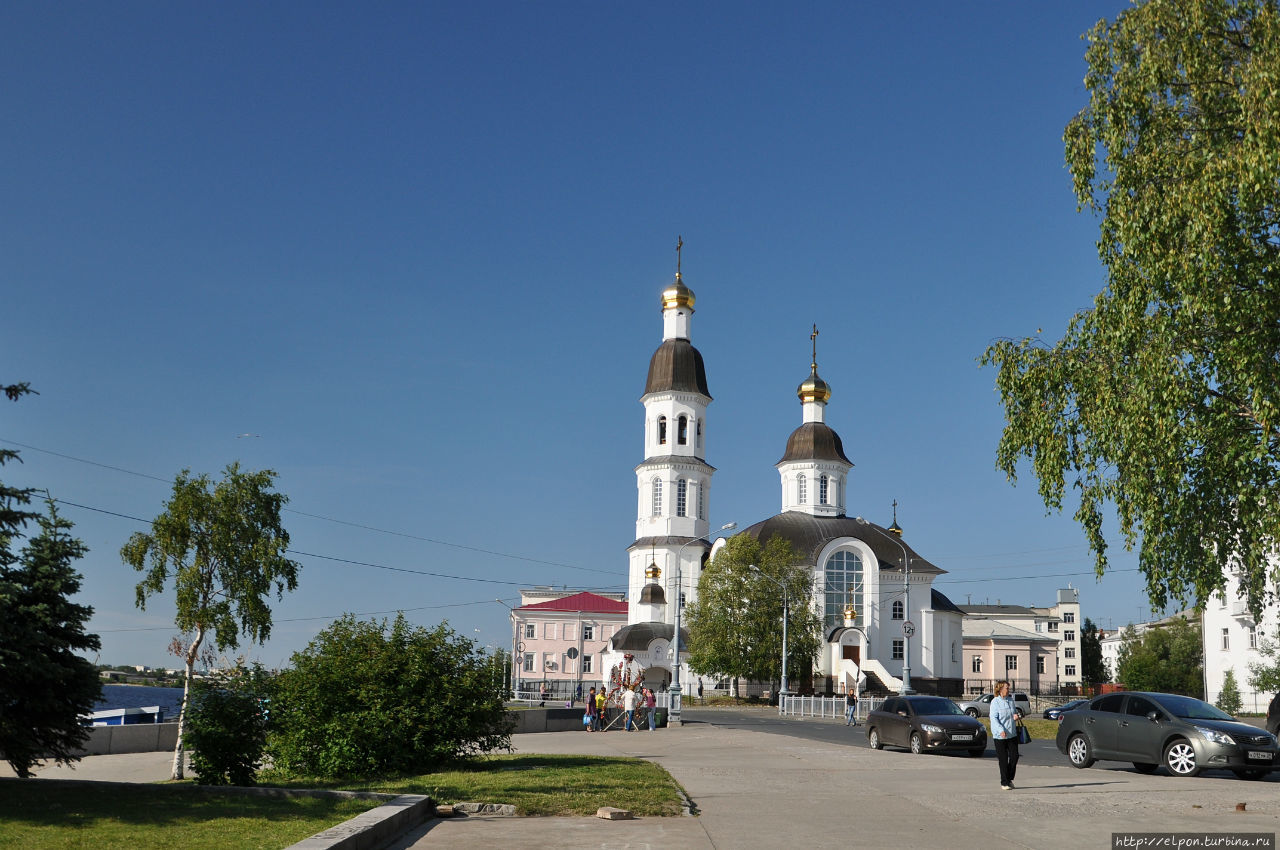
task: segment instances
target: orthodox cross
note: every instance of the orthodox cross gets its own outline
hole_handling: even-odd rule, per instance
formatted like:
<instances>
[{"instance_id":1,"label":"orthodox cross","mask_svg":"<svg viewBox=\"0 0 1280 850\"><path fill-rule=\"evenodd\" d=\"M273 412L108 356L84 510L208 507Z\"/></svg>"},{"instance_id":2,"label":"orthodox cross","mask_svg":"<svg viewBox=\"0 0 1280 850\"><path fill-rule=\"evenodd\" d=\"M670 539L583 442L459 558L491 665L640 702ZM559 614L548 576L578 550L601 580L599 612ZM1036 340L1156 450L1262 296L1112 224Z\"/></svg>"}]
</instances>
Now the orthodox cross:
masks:
<instances>
[{"instance_id":1,"label":"orthodox cross","mask_svg":"<svg viewBox=\"0 0 1280 850\"><path fill-rule=\"evenodd\" d=\"M819 333L815 323L811 334L812 348L812 368L816 370L816 339Z\"/></svg>"},{"instance_id":2,"label":"orthodox cross","mask_svg":"<svg viewBox=\"0 0 1280 850\"><path fill-rule=\"evenodd\" d=\"M677 250L677 276L679 276L681 272L681 252L683 243L682 236L678 235Z\"/></svg>"}]
</instances>

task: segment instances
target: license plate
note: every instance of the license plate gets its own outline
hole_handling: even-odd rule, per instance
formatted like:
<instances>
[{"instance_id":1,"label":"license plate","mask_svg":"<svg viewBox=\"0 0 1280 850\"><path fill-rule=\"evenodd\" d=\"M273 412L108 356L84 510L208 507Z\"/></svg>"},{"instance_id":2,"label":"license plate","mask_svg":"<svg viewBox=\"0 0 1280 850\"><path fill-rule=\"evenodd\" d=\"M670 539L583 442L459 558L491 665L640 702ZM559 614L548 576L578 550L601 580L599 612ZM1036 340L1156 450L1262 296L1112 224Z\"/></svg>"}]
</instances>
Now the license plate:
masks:
<instances>
[{"instance_id":1,"label":"license plate","mask_svg":"<svg viewBox=\"0 0 1280 850\"><path fill-rule=\"evenodd\" d=\"M973 735L969 734L957 734L952 736L952 741L969 741L973 740Z\"/></svg>"},{"instance_id":2,"label":"license plate","mask_svg":"<svg viewBox=\"0 0 1280 850\"><path fill-rule=\"evenodd\" d=\"M1247 758L1252 759L1270 761L1274 759L1274 753L1265 751L1249 751L1247 754Z\"/></svg>"}]
</instances>

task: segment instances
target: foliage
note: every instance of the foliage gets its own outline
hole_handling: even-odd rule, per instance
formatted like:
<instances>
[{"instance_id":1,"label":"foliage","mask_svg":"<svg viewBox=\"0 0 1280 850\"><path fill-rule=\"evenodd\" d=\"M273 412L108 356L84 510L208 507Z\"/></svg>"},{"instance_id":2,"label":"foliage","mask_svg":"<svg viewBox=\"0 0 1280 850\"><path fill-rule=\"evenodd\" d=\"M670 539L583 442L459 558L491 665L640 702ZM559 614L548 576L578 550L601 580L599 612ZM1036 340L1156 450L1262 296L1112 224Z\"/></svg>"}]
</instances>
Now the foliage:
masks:
<instances>
[{"instance_id":1,"label":"foliage","mask_svg":"<svg viewBox=\"0 0 1280 850\"><path fill-rule=\"evenodd\" d=\"M200 784L246 786L255 784L256 774L262 763L268 728L271 681L269 676L259 663L248 666L241 664L218 676L196 682L192 690L184 734L186 747L192 750L191 766Z\"/></svg>"},{"instance_id":2,"label":"foliage","mask_svg":"<svg viewBox=\"0 0 1280 850\"><path fill-rule=\"evenodd\" d=\"M415 772L479 753L510 747L510 734L500 694L493 686L493 670L472 641L456 634L443 623L432 629L411 626L401 613L391 625L343 616L318 635L303 651L292 655L292 666L277 676L268 751L277 769L292 773L329 777Z\"/></svg>"},{"instance_id":3,"label":"foliage","mask_svg":"<svg viewBox=\"0 0 1280 850\"><path fill-rule=\"evenodd\" d=\"M1203 657L1200 624L1182 617L1174 617L1167 624L1150 627L1139 635L1131 626L1123 632L1116 673L1116 680L1130 690L1139 690L1174 693L1203 698Z\"/></svg>"},{"instance_id":4,"label":"foliage","mask_svg":"<svg viewBox=\"0 0 1280 850\"><path fill-rule=\"evenodd\" d=\"M1242 700L1233 669L1228 668L1225 673L1219 698L1214 704L1221 710L1234 716L1240 712L1242 707Z\"/></svg>"},{"instance_id":5,"label":"foliage","mask_svg":"<svg viewBox=\"0 0 1280 850\"><path fill-rule=\"evenodd\" d=\"M708 676L740 677L761 682L779 681L781 674L783 597L778 584L785 585L790 604L787 623L788 677L797 682L810 672L819 649L821 621L812 604L813 585L810 571L796 567L797 560L789 542L780 536L771 537L763 546L752 536L741 534L731 537L698 579L698 601L685 612L690 633L689 668Z\"/></svg>"},{"instance_id":6,"label":"foliage","mask_svg":"<svg viewBox=\"0 0 1280 850\"><path fill-rule=\"evenodd\" d=\"M1098 627L1090 618L1086 618L1081 631L1081 648L1082 664L1081 669L1083 682L1087 685L1109 682L1112 678L1103 659L1100 637Z\"/></svg>"},{"instance_id":7,"label":"foliage","mask_svg":"<svg viewBox=\"0 0 1280 850\"><path fill-rule=\"evenodd\" d=\"M134 533L120 551L123 562L146 575L136 588L137 606L144 609L149 597L164 590L172 576L177 598L175 625L191 639L178 651L185 661L187 682L172 775L175 780L183 777L182 757L187 705L194 665L205 637L210 634L219 651L238 647L241 635L259 644L268 638L273 618L266 598L274 587L277 598L296 588L299 565L285 556L290 540L279 516L288 498L273 490L274 471L242 472L235 462L225 469L222 480L215 484L205 475L192 477L187 469L179 473L163 513L152 522L151 533Z\"/></svg>"},{"instance_id":8,"label":"foliage","mask_svg":"<svg viewBox=\"0 0 1280 850\"><path fill-rule=\"evenodd\" d=\"M1260 638L1258 645L1258 652L1262 660L1249 663L1249 674L1248 683L1254 691L1262 693L1280 693L1280 642L1272 639Z\"/></svg>"},{"instance_id":9,"label":"foliage","mask_svg":"<svg viewBox=\"0 0 1280 850\"><path fill-rule=\"evenodd\" d=\"M981 359L998 367L997 386L1007 418L996 463L1013 480L1021 458L1030 459L1046 507L1061 511L1067 476L1081 497L1074 515L1086 531L1099 577L1108 567L1102 525L1105 505L1114 504L1126 549L1137 548L1152 607L1163 608L1169 600L1200 601L1224 586L1223 565L1241 568L1241 592L1256 620L1274 584L1267 579L1267 556L1276 549L1280 517L1280 361L1280 42L1280 6L1272 0L1145 0L1088 32L1087 104L1065 131L1066 157L1080 206L1101 213L1099 252L1109 280L1090 308L1073 316L1062 339L1050 346L1029 338L997 342Z\"/></svg>"},{"instance_id":10,"label":"foliage","mask_svg":"<svg viewBox=\"0 0 1280 850\"><path fill-rule=\"evenodd\" d=\"M48 516L36 516L41 532L28 541L16 560L9 551L10 536L0 536L0 751L19 777L32 777L31 767L45 758L64 764L80 760L79 751L89 735L88 729L80 725L80 716L91 711L102 691L96 668L78 653L99 650L99 636L84 631L94 609L69 601L81 588L81 577L71 565L88 551L82 542L68 535L72 524L58 515L53 500L48 500Z\"/></svg>"}]
</instances>

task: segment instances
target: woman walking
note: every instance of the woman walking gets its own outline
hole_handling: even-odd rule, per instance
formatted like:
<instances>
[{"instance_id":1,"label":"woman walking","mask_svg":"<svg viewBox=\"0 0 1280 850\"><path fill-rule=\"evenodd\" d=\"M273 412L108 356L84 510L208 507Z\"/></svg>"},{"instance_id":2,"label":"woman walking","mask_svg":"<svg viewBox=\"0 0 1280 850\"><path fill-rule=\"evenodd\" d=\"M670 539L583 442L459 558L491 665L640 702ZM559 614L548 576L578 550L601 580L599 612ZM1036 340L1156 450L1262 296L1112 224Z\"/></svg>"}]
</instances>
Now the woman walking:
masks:
<instances>
[{"instance_id":1,"label":"woman walking","mask_svg":"<svg viewBox=\"0 0 1280 850\"><path fill-rule=\"evenodd\" d=\"M858 699L855 685L849 685L846 696L846 726L852 725L857 726L857 711Z\"/></svg>"},{"instance_id":2,"label":"woman walking","mask_svg":"<svg viewBox=\"0 0 1280 850\"><path fill-rule=\"evenodd\" d=\"M1019 757L1019 746L1017 734L1017 718L1014 702L1010 695L1008 682L1002 680L995 684L995 696L990 705L990 723L999 769L1001 790L1010 790L1014 788L1013 782Z\"/></svg>"}]
</instances>

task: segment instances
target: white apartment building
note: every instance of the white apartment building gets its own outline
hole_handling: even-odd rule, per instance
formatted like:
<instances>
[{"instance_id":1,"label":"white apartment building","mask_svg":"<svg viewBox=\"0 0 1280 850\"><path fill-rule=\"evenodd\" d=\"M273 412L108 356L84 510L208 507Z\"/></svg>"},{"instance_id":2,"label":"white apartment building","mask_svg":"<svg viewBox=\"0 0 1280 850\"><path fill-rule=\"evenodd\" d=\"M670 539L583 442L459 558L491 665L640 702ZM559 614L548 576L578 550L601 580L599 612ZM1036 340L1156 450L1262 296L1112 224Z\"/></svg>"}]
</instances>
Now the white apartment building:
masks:
<instances>
[{"instance_id":1,"label":"white apartment building","mask_svg":"<svg viewBox=\"0 0 1280 850\"><path fill-rule=\"evenodd\" d=\"M1274 604L1264 609L1261 620L1256 622L1248 610L1244 599L1238 596L1239 585L1235 575L1230 575L1224 593L1212 595L1204 608L1202 621L1206 700L1215 703L1220 696L1226 672L1232 669L1242 700L1242 710L1248 713L1265 712L1274 694L1269 692L1256 692L1249 683L1250 665L1266 661L1258 650L1263 640L1276 642L1280 626L1280 612Z\"/></svg>"}]
</instances>

